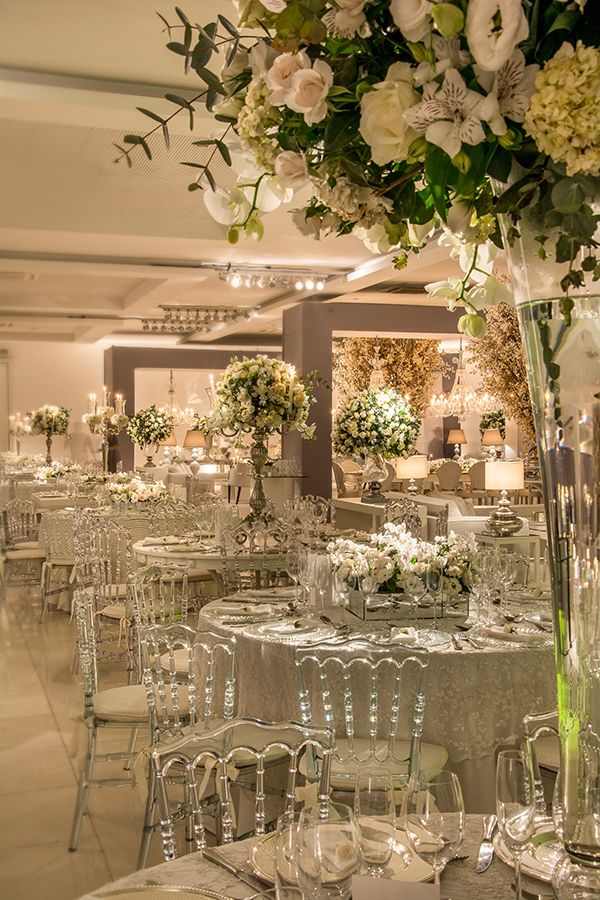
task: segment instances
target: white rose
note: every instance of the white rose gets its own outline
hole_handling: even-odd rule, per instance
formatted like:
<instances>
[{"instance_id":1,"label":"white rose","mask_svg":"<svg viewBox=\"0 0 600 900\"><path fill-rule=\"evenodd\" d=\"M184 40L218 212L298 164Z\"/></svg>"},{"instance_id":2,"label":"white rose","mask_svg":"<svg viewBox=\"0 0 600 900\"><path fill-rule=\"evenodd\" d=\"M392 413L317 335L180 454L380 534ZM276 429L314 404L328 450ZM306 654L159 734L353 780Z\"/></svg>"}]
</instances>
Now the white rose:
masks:
<instances>
[{"instance_id":1,"label":"white rose","mask_svg":"<svg viewBox=\"0 0 600 900\"><path fill-rule=\"evenodd\" d=\"M304 69L310 69L310 57L302 51L296 54L284 53L277 57L268 72L266 80L271 93L270 102L276 106L282 106L287 104L287 98L292 86L293 75Z\"/></svg>"},{"instance_id":2,"label":"white rose","mask_svg":"<svg viewBox=\"0 0 600 900\"><path fill-rule=\"evenodd\" d=\"M303 114L305 122L310 126L323 120L327 113L326 97L333 83L333 73L331 67L322 60L317 60L311 69L301 69L292 76L292 85L285 104L294 111Z\"/></svg>"},{"instance_id":3,"label":"white rose","mask_svg":"<svg viewBox=\"0 0 600 900\"><path fill-rule=\"evenodd\" d=\"M305 158L302 154L292 151L283 151L276 157L274 165L276 175L283 186L295 190L303 187L307 180L307 167Z\"/></svg>"},{"instance_id":4,"label":"white rose","mask_svg":"<svg viewBox=\"0 0 600 900\"><path fill-rule=\"evenodd\" d=\"M529 35L529 26L520 0L469 0L466 19L465 32L470 51L480 67L487 71L496 71L511 58L517 45Z\"/></svg>"},{"instance_id":5,"label":"white rose","mask_svg":"<svg viewBox=\"0 0 600 900\"><path fill-rule=\"evenodd\" d=\"M422 40L430 32L431 22L431 11L432 3L428 0L391 0L390 12L394 22L408 41L417 42Z\"/></svg>"},{"instance_id":6,"label":"white rose","mask_svg":"<svg viewBox=\"0 0 600 900\"><path fill-rule=\"evenodd\" d=\"M417 136L415 131L406 123L404 116L405 111L420 100L419 95L412 89L412 69L408 63L396 63L388 70L385 81L375 85L375 89L363 95L361 99L361 117L359 131L366 142L371 148L373 161L379 165L384 165L392 161L401 161L406 159L410 145Z\"/></svg>"}]
</instances>

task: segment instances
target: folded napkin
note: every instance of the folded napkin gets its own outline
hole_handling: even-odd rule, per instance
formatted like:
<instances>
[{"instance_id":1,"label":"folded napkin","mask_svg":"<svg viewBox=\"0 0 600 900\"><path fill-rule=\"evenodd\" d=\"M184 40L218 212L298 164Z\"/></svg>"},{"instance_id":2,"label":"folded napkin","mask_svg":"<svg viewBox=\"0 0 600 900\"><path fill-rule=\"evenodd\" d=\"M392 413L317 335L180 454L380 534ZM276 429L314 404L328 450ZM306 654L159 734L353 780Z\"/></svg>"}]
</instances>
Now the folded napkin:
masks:
<instances>
[{"instance_id":1,"label":"folded napkin","mask_svg":"<svg viewBox=\"0 0 600 900\"><path fill-rule=\"evenodd\" d=\"M151 546L174 545L184 543L181 539L171 535L172 536L152 537L147 537L142 540L142 543L146 546Z\"/></svg>"},{"instance_id":2,"label":"folded napkin","mask_svg":"<svg viewBox=\"0 0 600 900\"><path fill-rule=\"evenodd\" d=\"M506 625L492 625L478 629L478 634L484 635L499 640L510 642L529 644L539 643L544 637L544 632L537 630L533 630L536 626L530 626L532 631L518 630L516 626Z\"/></svg>"},{"instance_id":3,"label":"folded napkin","mask_svg":"<svg viewBox=\"0 0 600 900\"><path fill-rule=\"evenodd\" d=\"M390 640L394 642L415 642L417 633L415 627L395 627L391 629L390 636Z\"/></svg>"},{"instance_id":4,"label":"folded napkin","mask_svg":"<svg viewBox=\"0 0 600 900\"><path fill-rule=\"evenodd\" d=\"M274 588L250 589L238 592L231 597L240 598L249 598L260 601L262 598L279 599L286 599L293 598L296 594L294 587L276 587Z\"/></svg>"},{"instance_id":5,"label":"folded napkin","mask_svg":"<svg viewBox=\"0 0 600 900\"><path fill-rule=\"evenodd\" d=\"M271 615L275 615L280 611L275 607L273 607L268 604L246 604L239 602L229 602L226 604L221 604L211 605L205 610L217 616L224 616L229 617L239 615L249 615L255 617L267 617Z\"/></svg>"}]
</instances>

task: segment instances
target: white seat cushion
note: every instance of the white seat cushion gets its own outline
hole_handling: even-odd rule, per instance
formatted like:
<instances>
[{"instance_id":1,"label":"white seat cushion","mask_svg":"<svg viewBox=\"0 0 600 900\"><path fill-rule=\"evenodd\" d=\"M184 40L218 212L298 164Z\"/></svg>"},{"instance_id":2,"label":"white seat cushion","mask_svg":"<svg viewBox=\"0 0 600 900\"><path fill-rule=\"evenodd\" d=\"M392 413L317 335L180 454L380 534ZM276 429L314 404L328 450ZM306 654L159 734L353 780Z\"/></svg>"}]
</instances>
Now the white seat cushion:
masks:
<instances>
[{"instance_id":1,"label":"white seat cushion","mask_svg":"<svg viewBox=\"0 0 600 900\"><path fill-rule=\"evenodd\" d=\"M395 758L386 758L387 743L383 741L377 746L376 754L383 762L376 762L369 758L369 750L370 742L368 738L354 738L354 748L357 758L348 758L349 752L347 739L336 740L336 749L332 757L330 785L334 788L348 788L348 781L353 783L356 776L367 764L372 766L377 765L378 769L393 776L408 775L408 760L410 749L410 740L398 740L395 744ZM443 769L449 756L444 747L421 741L421 771L431 775ZM306 757L302 757L299 768L302 774L306 775Z\"/></svg>"},{"instance_id":2,"label":"white seat cushion","mask_svg":"<svg viewBox=\"0 0 600 900\"><path fill-rule=\"evenodd\" d=\"M536 739L533 745L539 766L557 772L560 767L560 748L559 737L549 735Z\"/></svg>"},{"instance_id":3,"label":"white seat cushion","mask_svg":"<svg viewBox=\"0 0 600 900\"><path fill-rule=\"evenodd\" d=\"M189 654L187 650L183 648L174 651L175 672L179 674L189 674ZM165 671L170 671L169 660L169 655L166 653L161 656L161 668Z\"/></svg>"},{"instance_id":4,"label":"white seat cushion","mask_svg":"<svg viewBox=\"0 0 600 900\"><path fill-rule=\"evenodd\" d=\"M97 614L108 618L120 620L126 617L126 609L124 604L112 603L114 604L108 604L100 609L99 609Z\"/></svg>"},{"instance_id":5,"label":"white seat cushion","mask_svg":"<svg viewBox=\"0 0 600 900\"><path fill-rule=\"evenodd\" d=\"M20 542L15 542L11 547L12 549L17 550L36 550L40 549L39 541L22 541Z\"/></svg>"},{"instance_id":6,"label":"white seat cushion","mask_svg":"<svg viewBox=\"0 0 600 900\"><path fill-rule=\"evenodd\" d=\"M102 690L93 697L93 708L95 716L100 720L117 722L144 721L149 715L146 696L146 688L142 685L130 685ZM180 685L178 689L179 710L180 716L187 716L189 712L188 692L186 686ZM167 694L167 706L169 713L173 710L168 691Z\"/></svg>"},{"instance_id":7,"label":"white seat cushion","mask_svg":"<svg viewBox=\"0 0 600 900\"><path fill-rule=\"evenodd\" d=\"M30 560L36 559L43 560L46 558L46 553L44 550L28 549L20 549L18 550L7 550L5 555L7 560L29 559Z\"/></svg>"}]
</instances>

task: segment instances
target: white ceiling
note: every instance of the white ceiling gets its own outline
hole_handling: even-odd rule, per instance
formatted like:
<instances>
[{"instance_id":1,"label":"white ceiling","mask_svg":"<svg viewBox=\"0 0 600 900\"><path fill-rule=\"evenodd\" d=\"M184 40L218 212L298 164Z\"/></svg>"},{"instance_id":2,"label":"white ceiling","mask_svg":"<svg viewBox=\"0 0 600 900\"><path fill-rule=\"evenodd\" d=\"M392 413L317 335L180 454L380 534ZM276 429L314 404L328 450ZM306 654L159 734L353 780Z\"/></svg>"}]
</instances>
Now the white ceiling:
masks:
<instances>
[{"instance_id":1,"label":"white ceiling","mask_svg":"<svg viewBox=\"0 0 600 900\"><path fill-rule=\"evenodd\" d=\"M241 322L205 339L234 340L241 333L256 335L256 346L280 333L281 311L307 295L285 290L235 290L226 286L207 266L234 263L301 267L322 272L349 272L366 263L365 275L350 282L340 275L328 283L327 302L415 302L415 295L382 293L380 285L391 281L424 284L451 271L445 252L434 246L415 258L401 274L394 271L389 258L378 261L353 237L316 242L297 233L283 208L265 219L266 235L260 243L242 240L233 248L225 240L225 230L206 215L200 192L187 191L191 170L179 164L181 160L197 160L200 152L191 141L214 133L214 122L204 113L199 115L192 135L185 119L175 120L170 153L154 140L152 163L139 152L133 170L114 162L114 146L126 132L147 131L149 120L135 109L142 105L158 111L174 108L160 97L168 90L192 96L195 76L183 77L181 60L165 49L161 23L145 0L0 0L0 275L0 336L1 340L37 339L83 341L142 339L141 317L156 315L160 304L267 307L249 322ZM200 0L189 13L205 24L219 12L236 17L229 0ZM159 10L174 22L176 16L169 4ZM218 179L224 182L232 176L223 164Z\"/></svg>"}]
</instances>

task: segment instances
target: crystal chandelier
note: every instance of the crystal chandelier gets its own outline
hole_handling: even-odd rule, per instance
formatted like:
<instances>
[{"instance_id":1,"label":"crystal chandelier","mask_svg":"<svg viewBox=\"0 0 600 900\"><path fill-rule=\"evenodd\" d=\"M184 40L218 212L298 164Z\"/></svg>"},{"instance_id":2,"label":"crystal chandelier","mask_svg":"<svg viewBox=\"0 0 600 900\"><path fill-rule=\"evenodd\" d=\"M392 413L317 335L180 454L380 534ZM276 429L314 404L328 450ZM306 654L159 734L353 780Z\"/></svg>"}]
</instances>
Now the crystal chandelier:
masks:
<instances>
[{"instance_id":1,"label":"crystal chandelier","mask_svg":"<svg viewBox=\"0 0 600 900\"><path fill-rule=\"evenodd\" d=\"M442 417L456 417L461 421L471 414L481 415L498 409L499 403L494 397L487 393L482 394L467 387L467 370L464 364L462 345L457 360L457 368L454 383L449 393L434 394L430 401L428 410L429 416Z\"/></svg>"},{"instance_id":2,"label":"crystal chandelier","mask_svg":"<svg viewBox=\"0 0 600 900\"><path fill-rule=\"evenodd\" d=\"M153 317L143 317L142 322L143 330L147 332L174 334L207 333L220 325L232 324L240 320L249 320L253 316L255 311L251 308L177 306L173 305L162 305L158 307L164 312L163 318Z\"/></svg>"},{"instance_id":3,"label":"crystal chandelier","mask_svg":"<svg viewBox=\"0 0 600 900\"><path fill-rule=\"evenodd\" d=\"M160 407L160 411L170 416L172 419L174 427L184 425L188 428L192 426L195 420L195 414L193 409L189 407L182 409L177 399L176 395L173 375L173 371L170 369L169 378L168 400L166 405Z\"/></svg>"},{"instance_id":4,"label":"crystal chandelier","mask_svg":"<svg viewBox=\"0 0 600 900\"><path fill-rule=\"evenodd\" d=\"M373 369L370 376L369 384L369 388L373 390L382 390L386 385L380 357L379 340L376 339L373 361Z\"/></svg>"}]
</instances>

